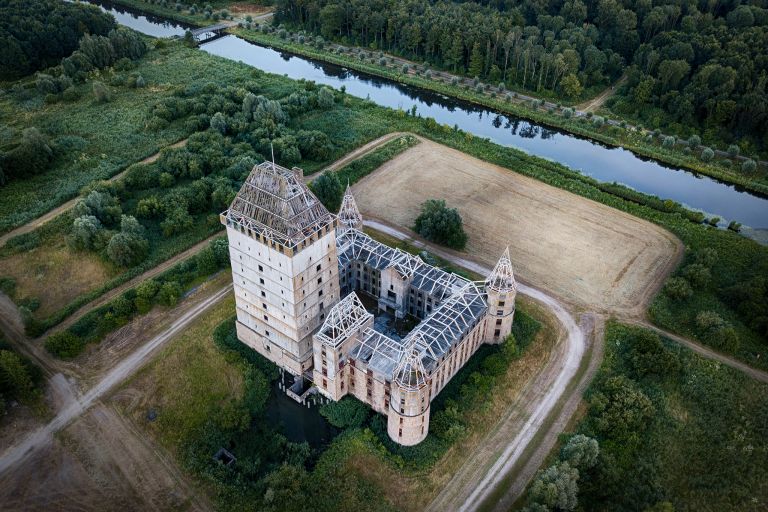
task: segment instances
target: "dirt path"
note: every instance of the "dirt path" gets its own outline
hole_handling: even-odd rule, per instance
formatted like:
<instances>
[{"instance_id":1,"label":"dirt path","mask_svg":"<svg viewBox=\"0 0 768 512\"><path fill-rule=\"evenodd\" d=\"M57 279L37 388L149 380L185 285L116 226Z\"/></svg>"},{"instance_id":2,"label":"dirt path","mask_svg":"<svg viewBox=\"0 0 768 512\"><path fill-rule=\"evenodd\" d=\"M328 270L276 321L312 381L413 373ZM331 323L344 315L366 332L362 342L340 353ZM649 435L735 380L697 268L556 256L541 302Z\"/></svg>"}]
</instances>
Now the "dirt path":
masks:
<instances>
[{"instance_id":1,"label":"dirt path","mask_svg":"<svg viewBox=\"0 0 768 512\"><path fill-rule=\"evenodd\" d=\"M193 255L208 246L211 241L216 238L222 236L222 233L217 233L163 262L157 266L117 287L107 292L96 299L82 306L63 321L52 328L41 336L41 338L62 330L70 326L89 311L107 303L125 291L167 270L180 261Z\"/></svg>"},{"instance_id":2,"label":"dirt path","mask_svg":"<svg viewBox=\"0 0 768 512\"><path fill-rule=\"evenodd\" d=\"M558 300L542 291L518 282L518 291L544 305L557 319L563 330L559 341L548 362L535 379L530 393L523 394L521 402L510 408L478 448L433 501L427 509L432 511L455 510L473 510L494 492L499 484L520 460L526 448L542 427L546 425L550 415L563 398L568 402L580 400L580 387L569 385L579 372L587 346L587 340L591 332L586 333ZM444 259L481 275L489 275L491 267L414 238L404 230L376 220L366 220L365 225L401 240L406 240L416 247L425 249ZM538 444L545 456L549 449L544 441ZM538 467L541 461L534 461L530 463ZM600 351L592 351L593 356ZM570 393L564 397L570 387Z\"/></svg>"},{"instance_id":3,"label":"dirt path","mask_svg":"<svg viewBox=\"0 0 768 512\"><path fill-rule=\"evenodd\" d=\"M39 449L49 446L55 433L59 432L86 411L103 396L146 363L156 350L180 332L210 307L227 296L231 291L233 285L229 284L215 292L207 299L197 304L188 311L181 315L164 331L148 341L117 364L95 385L82 395L63 407L53 419L43 427L31 433L22 440L0 454L0 474L21 462Z\"/></svg>"},{"instance_id":4,"label":"dirt path","mask_svg":"<svg viewBox=\"0 0 768 512\"><path fill-rule=\"evenodd\" d=\"M392 132L376 139L354 150L343 157L330 164L321 171L304 177L305 183L310 183L326 172L329 171L336 171L351 162L369 153L390 141L406 133L402 132Z\"/></svg>"},{"instance_id":5,"label":"dirt path","mask_svg":"<svg viewBox=\"0 0 768 512\"><path fill-rule=\"evenodd\" d=\"M627 80L627 76L623 75L616 83L608 87L597 96L580 104L575 106L576 109L584 113L596 111L604 104L606 100L615 94L616 89L622 85Z\"/></svg>"},{"instance_id":6,"label":"dirt path","mask_svg":"<svg viewBox=\"0 0 768 512\"><path fill-rule=\"evenodd\" d=\"M0 236L0 248L10 239L16 236L30 232L38 228L63 213L74 207L76 203L81 199L79 195L39 217L22 226L19 227ZM161 154L162 150L142 160L137 164L149 164L155 162ZM131 166L124 170L106 181L112 182L122 178ZM176 148L186 144L187 139L185 139L166 147Z\"/></svg>"}]
</instances>

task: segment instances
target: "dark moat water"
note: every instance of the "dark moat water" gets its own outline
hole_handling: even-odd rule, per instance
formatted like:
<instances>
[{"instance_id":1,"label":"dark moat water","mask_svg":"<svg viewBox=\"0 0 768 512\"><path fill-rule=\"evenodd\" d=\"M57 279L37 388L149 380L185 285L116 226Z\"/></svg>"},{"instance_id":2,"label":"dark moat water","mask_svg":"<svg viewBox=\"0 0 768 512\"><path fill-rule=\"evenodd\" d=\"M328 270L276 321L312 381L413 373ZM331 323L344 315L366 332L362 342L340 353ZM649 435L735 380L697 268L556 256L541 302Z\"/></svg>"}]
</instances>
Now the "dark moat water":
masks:
<instances>
[{"instance_id":1,"label":"dark moat water","mask_svg":"<svg viewBox=\"0 0 768 512\"><path fill-rule=\"evenodd\" d=\"M338 433L338 429L329 424L319 413L319 403L314 403L315 400L320 400L319 396L311 395L308 400L311 406L298 403L279 388L280 379L272 384L272 391L267 403L265 413L271 425L276 425L279 430L291 442L301 443L305 441L313 448L318 448L328 445ZM285 383L289 385L293 382L291 377L286 377Z\"/></svg>"},{"instance_id":2,"label":"dark moat water","mask_svg":"<svg viewBox=\"0 0 768 512\"><path fill-rule=\"evenodd\" d=\"M386 107L408 109L415 105L420 116L434 118L439 124L456 125L475 136L487 138L499 144L518 148L534 155L558 162L602 181L621 183L642 192L678 202L722 219L721 226L733 220L755 229L768 229L768 199L743 191L732 185L641 157L625 149L610 147L554 129L421 89L257 45L230 35L202 45L201 49L212 54L248 64L262 70L296 79L302 78L337 88L344 86L348 93ZM115 6L109 2L90 0L114 15L119 23L153 36L183 35L185 27L181 24Z\"/></svg>"}]
</instances>

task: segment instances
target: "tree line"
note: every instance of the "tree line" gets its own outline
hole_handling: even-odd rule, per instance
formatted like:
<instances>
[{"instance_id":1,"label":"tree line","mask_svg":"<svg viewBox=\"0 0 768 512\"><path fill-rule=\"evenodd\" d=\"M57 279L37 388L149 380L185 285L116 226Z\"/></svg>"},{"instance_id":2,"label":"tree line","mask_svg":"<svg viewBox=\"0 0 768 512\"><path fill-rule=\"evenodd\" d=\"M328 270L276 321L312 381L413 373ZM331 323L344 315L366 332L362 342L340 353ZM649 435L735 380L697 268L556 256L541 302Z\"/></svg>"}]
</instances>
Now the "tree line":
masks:
<instances>
[{"instance_id":1,"label":"tree line","mask_svg":"<svg viewBox=\"0 0 768 512\"><path fill-rule=\"evenodd\" d=\"M574 0L537 2L477 1L385 0L279 0L274 20L342 42L387 51L465 75L537 91L551 91L562 97L578 98L585 87L604 86L626 73L629 78L610 104L618 114L630 115L653 128L665 128L685 137L696 133L713 142L743 140L742 150L761 150L766 148L768 108L765 85L768 80L768 10L758 2L752 5L724 2L656 3L646 0L623 2L615 0Z\"/></svg>"},{"instance_id":2,"label":"tree line","mask_svg":"<svg viewBox=\"0 0 768 512\"><path fill-rule=\"evenodd\" d=\"M62 58L71 54L78 46L80 38L87 33L95 35L105 35L116 26L114 18L91 5L53 0L38 0L31 2L20 0L4 0L0 5L0 74L5 79L21 77L55 64Z\"/></svg>"}]
</instances>

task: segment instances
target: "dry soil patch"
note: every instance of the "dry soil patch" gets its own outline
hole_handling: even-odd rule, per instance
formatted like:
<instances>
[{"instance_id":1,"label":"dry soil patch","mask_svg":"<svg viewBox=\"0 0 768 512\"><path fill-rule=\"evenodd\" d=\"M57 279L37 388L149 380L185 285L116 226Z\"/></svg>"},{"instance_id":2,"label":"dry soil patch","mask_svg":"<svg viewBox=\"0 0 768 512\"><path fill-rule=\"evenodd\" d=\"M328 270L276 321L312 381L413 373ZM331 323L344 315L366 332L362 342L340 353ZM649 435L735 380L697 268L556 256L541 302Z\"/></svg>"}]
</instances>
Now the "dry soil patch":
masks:
<instances>
[{"instance_id":1,"label":"dry soil patch","mask_svg":"<svg viewBox=\"0 0 768 512\"><path fill-rule=\"evenodd\" d=\"M510 248L511 258L518 277L562 297L568 301L591 310L641 314L646 304L675 265L683 245L670 233L657 226L628 214L551 186L425 139L422 143L400 154L354 186L353 191L364 216L374 216L402 226L412 226L423 201L432 198L445 199L449 206L458 208L469 236L467 252L489 266L493 266L507 244Z\"/></svg>"}]
</instances>

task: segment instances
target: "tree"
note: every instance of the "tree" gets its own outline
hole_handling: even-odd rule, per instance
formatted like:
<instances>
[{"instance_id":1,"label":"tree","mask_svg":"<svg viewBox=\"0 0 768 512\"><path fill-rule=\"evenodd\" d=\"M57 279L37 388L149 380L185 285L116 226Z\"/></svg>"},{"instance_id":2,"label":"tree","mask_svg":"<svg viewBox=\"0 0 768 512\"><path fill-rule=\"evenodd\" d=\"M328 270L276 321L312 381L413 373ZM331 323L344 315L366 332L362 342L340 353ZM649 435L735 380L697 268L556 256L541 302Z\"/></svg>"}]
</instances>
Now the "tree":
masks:
<instances>
[{"instance_id":1,"label":"tree","mask_svg":"<svg viewBox=\"0 0 768 512\"><path fill-rule=\"evenodd\" d=\"M628 365L634 376L640 378L650 375L663 376L679 370L679 361L663 343L656 333L643 329L632 330L632 335L628 342Z\"/></svg>"},{"instance_id":2,"label":"tree","mask_svg":"<svg viewBox=\"0 0 768 512\"><path fill-rule=\"evenodd\" d=\"M732 158L736 158L740 153L740 147L736 144L732 144L728 146L728 150L727 151L730 157Z\"/></svg>"},{"instance_id":3,"label":"tree","mask_svg":"<svg viewBox=\"0 0 768 512\"><path fill-rule=\"evenodd\" d=\"M322 87L318 93L318 106L323 109L328 109L333 108L335 103L335 99L333 91L328 87Z\"/></svg>"},{"instance_id":4,"label":"tree","mask_svg":"<svg viewBox=\"0 0 768 512\"><path fill-rule=\"evenodd\" d=\"M589 404L593 412L595 427L598 433L618 443L630 445L635 445L639 442L641 434L647 427L655 412L652 402L642 391L634 381L622 375L607 379L598 392L590 397Z\"/></svg>"},{"instance_id":5,"label":"tree","mask_svg":"<svg viewBox=\"0 0 768 512\"><path fill-rule=\"evenodd\" d=\"M114 225L121 218L122 210L117 199L109 193L96 190L92 190L91 192L77 203L73 209L75 216L79 217L84 216L95 216L103 225L110 226Z\"/></svg>"},{"instance_id":6,"label":"tree","mask_svg":"<svg viewBox=\"0 0 768 512\"><path fill-rule=\"evenodd\" d=\"M8 176L17 177L24 177L31 174L37 174L45 171L53 158L53 150L47 137L34 127L23 129L21 140L17 147L6 154L3 164L4 169Z\"/></svg>"},{"instance_id":7,"label":"tree","mask_svg":"<svg viewBox=\"0 0 768 512\"><path fill-rule=\"evenodd\" d=\"M596 464L599 451L598 441L585 435L579 434L570 438L566 444L561 450L560 457L572 467L582 471L592 468Z\"/></svg>"},{"instance_id":8,"label":"tree","mask_svg":"<svg viewBox=\"0 0 768 512\"><path fill-rule=\"evenodd\" d=\"M582 86L578 78L575 74L571 73L563 78L560 83L560 85L565 95L571 98L576 98L580 96L582 92Z\"/></svg>"},{"instance_id":9,"label":"tree","mask_svg":"<svg viewBox=\"0 0 768 512\"><path fill-rule=\"evenodd\" d=\"M228 128L226 119L224 115L220 112L216 112L211 118L210 123L210 127L225 136Z\"/></svg>"},{"instance_id":10,"label":"tree","mask_svg":"<svg viewBox=\"0 0 768 512\"><path fill-rule=\"evenodd\" d=\"M483 72L483 67L484 61L482 53L480 49L480 44L477 42L475 42L472 49L468 70L468 74L472 76L480 76Z\"/></svg>"},{"instance_id":11,"label":"tree","mask_svg":"<svg viewBox=\"0 0 768 512\"><path fill-rule=\"evenodd\" d=\"M70 358L74 357L80 353L85 345L85 341L81 338L68 330L63 330L48 337L44 344L46 350L50 353L61 358Z\"/></svg>"},{"instance_id":12,"label":"tree","mask_svg":"<svg viewBox=\"0 0 768 512\"><path fill-rule=\"evenodd\" d=\"M704 162L710 162L714 157L714 152L711 148L707 147L705 147L702 151L700 157L700 159Z\"/></svg>"},{"instance_id":13,"label":"tree","mask_svg":"<svg viewBox=\"0 0 768 512\"><path fill-rule=\"evenodd\" d=\"M693 290L687 280L681 277L673 277L668 280L664 287L664 292L671 298L677 301L687 299L693 295Z\"/></svg>"},{"instance_id":14,"label":"tree","mask_svg":"<svg viewBox=\"0 0 768 512\"><path fill-rule=\"evenodd\" d=\"M134 300L135 308L143 315L151 309L154 299L160 287L159 283L153 279L148 280L143 282L136 287L136 296Z\"/></svg>"},{"instance_id":15,"label":"tree","mask_svg":"<svg viewBox=\"0 0 768 512\"><path fill-rule=\"evenodd\" d=\"M457 249L463 249L467 241L467 236L463 229L463 225L461 217L458 211L454 208L447 207L444 200L431 199L424 202L421 206L421 212L415 222L415 231L431 241Z\"/></svg>"},{"instance_id":16,"label":"tree","mask_svg":"<svg viewBox=\"0 0 768 512\"><path fill-rule=\"evenodd\" d=\"M9 350L0 350L0 391L6 396L14 397L24 402L34 399L37 395L33 381L27 366L18 354Z\"/></svg>"},{"instance_id":17,"label":"tree","mask_svg":"<svg viewBox=\"0 0 768 512\"><path fill-rule=\"evenodd\" d=\"M340 208L343 195L343 188L336 173L328 170L315 180L312 184L312 191L328 210L332 212L337 212Z\"/></svg>"},{"instance_id":18,"label":"tree","mask_svg":"<svg viewBox=\"0 0 768 512\"><path fill-rule=\"evenodd\" d=\"M120 266L128 267L136 264L146 257L148 246L146 240L141 239L122 233L116 233L110 240L107 246L107 255L111 261Z\"/></svg>"},{"instance_id":19,"label":"tree","mask_svg":"<svg viewBox=\"0 0 768 512\"><path fill-rule=\"evenodd\" d=\"M171 307L176 305L183 292L181 285L176 281L164 282L158 292L156 298L157 302L166 306Z\"/></svg>"},{"instance_id":20,"label":"tree","mask_svg":"<svg viewBox=\"0 0 768 512\"><path fill-rule=\"evenodd\" d=\"M708 267L700 263L693 263L682 269L682 274L694 288L701 289L705 288L708 284L711 278L711 274Z\"/></svg>"},{"instance_id":21,"label":"tree","mask_svg":"<svg viewBox=\"0 0 768 512\"><path fill-rule=\"evenodd\" d=\"M94 215L85 215L76 218L73 222L72 230L70 234L71 245L76 249L81 250L90 250L95 249L98 236L102 229L101 222Z\"/></svg>"},{"instance_id":22,"label":"tree","mask_svg":"<svg viewBox=\"0 0 768 512\"><path fill-rule=\"evenodd\" d=\"M743 172L748 173L752 173L756 170L757 166L755 161L751 159L750 159L743 161L741 168Z\"/></svg>"},{"instance_id":23,"label":"tree","mask_svg":"<svg viewBox=\"0 0 768 512\"><path fill-rule=\"evenodd\" d=\"M538 473L529 491L529 501L549 508L567 511L574 510L577 506L578 484L579 473L577 469L573 468L566 462L559 462Z\"/></svg>"}]
</instances>

